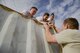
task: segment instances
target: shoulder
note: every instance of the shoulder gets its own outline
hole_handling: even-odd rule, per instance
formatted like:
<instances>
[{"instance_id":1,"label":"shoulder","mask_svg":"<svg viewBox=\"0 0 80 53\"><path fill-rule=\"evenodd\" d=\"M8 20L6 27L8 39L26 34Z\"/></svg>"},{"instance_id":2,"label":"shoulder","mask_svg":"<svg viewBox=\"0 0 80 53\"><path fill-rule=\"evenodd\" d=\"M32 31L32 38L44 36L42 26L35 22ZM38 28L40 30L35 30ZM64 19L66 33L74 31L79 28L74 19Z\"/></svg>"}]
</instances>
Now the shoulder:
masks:
<instances>
[{"instance_id":1,"label":"shoulder","mask_svg":"<svg viewBox=\"0 0 80 53\"><path fill-rule=\"evenodd\" d=\"M78 30L72 29L68 29L61 32L64 33L78 33L80 31Z\"/></svg>"},{"instance_id":2,"label":"shoulder","mask_svg":"<svg viewBox=\"0 0 80 53\"><path fill-rule=\"evenodd\" d=\"M37 20L40 21L42 20L42 16L40 16L36 17Z\"/></svg>"},{"instance_id":3,"label":"shoulder","mask_svg":"<svg viewBox=\"0 0 80 53\"><path fill-rule=\"evenodd\" d=\"M20 12L24 15L29 15L30 14L29 11L23 10L25 11Z\"/></svg>"},{"instance_id":4,"label":"shoulder","mask_svg":"<svg viewBox=\"0 0 80 53\"><path fill-rule=\"evenodd\" d=\"M75 35L80 34L80 32L77 30L71 29L68 29L64 30L59 33L58 34L58 35L65 36L71 36Z\"/></svg>"}]
</instances>

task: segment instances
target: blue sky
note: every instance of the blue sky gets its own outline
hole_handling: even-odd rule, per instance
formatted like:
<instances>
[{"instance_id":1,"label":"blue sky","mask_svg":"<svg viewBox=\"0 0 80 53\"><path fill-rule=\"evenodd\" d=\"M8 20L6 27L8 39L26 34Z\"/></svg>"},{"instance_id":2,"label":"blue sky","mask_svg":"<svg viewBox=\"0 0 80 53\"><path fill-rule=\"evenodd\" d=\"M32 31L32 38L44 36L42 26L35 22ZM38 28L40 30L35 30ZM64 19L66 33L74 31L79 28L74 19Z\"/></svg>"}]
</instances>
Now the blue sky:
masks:
<instances>
[{"instance_id":1,"label":"blue sky","mask_svg":"<svg viewBox=\"0 0 80 53\"><path fill-rule=\"evenodd\" d=\"M40 6L38 6L39 10L38 15L41 15L45 12L49 12L50 13L54 12L55 14L55 19L56 17L55 21L56 19L56 25L60 28L62 23L65 18L72 17L79 19L80 19L80 0L43 0L39 2ZM45 4L46 2L46 6ZM37 3L36 4L37 6Z\"/></svg>"},{"instance_id":2,"label":"blue sky","mask_svg":"<svg viewBox=\"0 0 80 53\"><path fill-rule=\"evenodd\" d=\"M35 6L38 7L39 10L37 14L36 13L37 18L38 16L42 16L44 12L49 12L50 13L54 12L55 16L56 23L57 27L61 27L61 25L64 19L70 17L74 17L78 19L80 23L80 0L1 0L1 3L7 6L20 12L21 12L21 11L26 9L27 11L31 6Z\"/></svg>"}]
</instances>

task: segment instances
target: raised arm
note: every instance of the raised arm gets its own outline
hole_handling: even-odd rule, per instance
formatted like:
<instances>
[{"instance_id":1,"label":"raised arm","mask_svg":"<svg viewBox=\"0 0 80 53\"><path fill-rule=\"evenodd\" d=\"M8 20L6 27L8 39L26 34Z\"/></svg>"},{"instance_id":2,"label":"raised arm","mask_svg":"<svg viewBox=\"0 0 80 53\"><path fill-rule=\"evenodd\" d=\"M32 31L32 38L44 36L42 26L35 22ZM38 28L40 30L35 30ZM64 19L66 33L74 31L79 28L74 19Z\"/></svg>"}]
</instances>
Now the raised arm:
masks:
<instances>
[{"instance_id":1,"label":"raised arm","mask_svg":"<svg viewBox=\"0 0 80 53\"><path fill-rule=\"evenodd\" d=\"M56 42L57 42L55 38L51 33L49 29L49 27L47 23L44 23L45 33L47 41L51 43Z\"/></svg>"}]
</instances>

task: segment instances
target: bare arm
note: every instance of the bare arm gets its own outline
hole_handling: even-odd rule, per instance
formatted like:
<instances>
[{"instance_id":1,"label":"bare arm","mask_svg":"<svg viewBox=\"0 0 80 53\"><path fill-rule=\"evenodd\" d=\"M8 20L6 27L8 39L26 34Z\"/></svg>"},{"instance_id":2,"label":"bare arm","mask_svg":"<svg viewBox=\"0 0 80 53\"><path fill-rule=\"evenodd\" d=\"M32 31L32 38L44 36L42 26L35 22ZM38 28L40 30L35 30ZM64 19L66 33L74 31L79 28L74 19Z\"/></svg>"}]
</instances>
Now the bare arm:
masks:
<instances>
[{"instance_id":1,"label":"bare arm","mask_svg":"<svg viewBox=\"0 0 80 53\"><path fill-rule=\"evenodd\" d=\"M57 42L55 38L51 33L49 30L49 26L46 24L44 24L45 29L45 33L47 41L51 43L56 42Z\"/></svg>"},{"instance_id":2,"label":"bare arm","mask_svg":"<svg viewBox=\"0 0 80 53\"><path fill-rule=\"evenodd\" d=\"M53 29L57 32L55 33L59 33L59 30L54 26L51 28Z\"/></svg>"},{"instance_id":3,"label":"bare arm","mask_svg":"<svg viewBox=\"0 0 80 53\"><path fill-rule=\"evenodd\" d=\"M52 23L48 23L49 27L50 27L54 30L55 30L56 33L59 33L60 31L60 30L56 28L56 26Z\"/></svg>"}]
</instances>

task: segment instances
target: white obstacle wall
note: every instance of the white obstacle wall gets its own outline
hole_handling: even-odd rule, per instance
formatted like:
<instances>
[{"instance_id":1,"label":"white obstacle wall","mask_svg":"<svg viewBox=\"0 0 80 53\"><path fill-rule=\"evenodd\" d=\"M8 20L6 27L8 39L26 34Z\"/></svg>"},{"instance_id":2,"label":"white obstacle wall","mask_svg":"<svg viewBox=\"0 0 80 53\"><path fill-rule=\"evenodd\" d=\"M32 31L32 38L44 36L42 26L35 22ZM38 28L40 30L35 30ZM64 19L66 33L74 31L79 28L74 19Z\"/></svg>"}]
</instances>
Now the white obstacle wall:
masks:
<instances>
[{"instance_id":1,"label":"white obstacle wall","mask_svg":"<svg viewBox=\"0 0 80 53\"><path fill-rule=\"evenodd\" d=\"M48 44L45 37L44 31L44 27L41 25L37 24L34 20L30 19L26 19L20 15L18 13L5 11L4 9L0 7L0 12L1 10L0 17L0 23L1 21L0 26L0 53L54 53L49 49Z\"/></svg>"}]
</instances>

